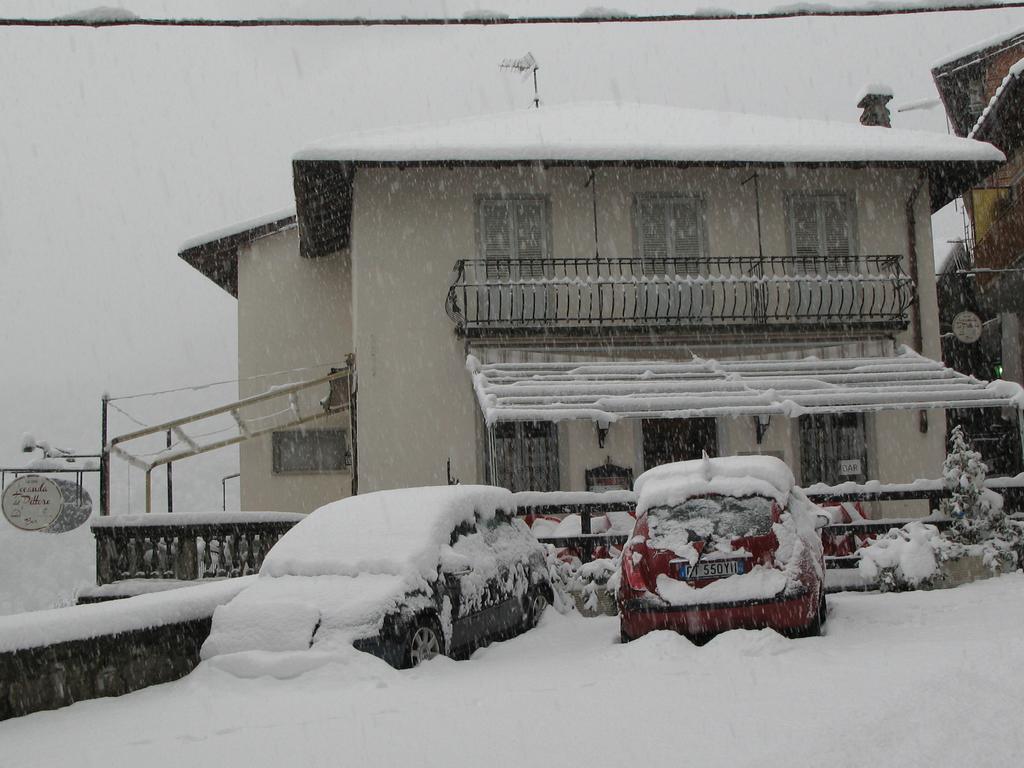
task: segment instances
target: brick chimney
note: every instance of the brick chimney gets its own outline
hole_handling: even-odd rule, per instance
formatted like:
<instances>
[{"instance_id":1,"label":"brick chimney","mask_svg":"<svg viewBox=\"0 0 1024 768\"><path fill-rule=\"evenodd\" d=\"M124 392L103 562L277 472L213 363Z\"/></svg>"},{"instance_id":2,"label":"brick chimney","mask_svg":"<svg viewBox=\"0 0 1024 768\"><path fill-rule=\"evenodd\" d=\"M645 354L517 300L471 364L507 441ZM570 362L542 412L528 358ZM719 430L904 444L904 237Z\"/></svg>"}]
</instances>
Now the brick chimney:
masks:
<instances>
[{"instance_id":1,"label":"brick chimney","mask_svg":"<svg viewBox=\"0 0 1024 768\"><path fill-rule=\"evenodd\" d=\"M893 90L886 85L871 84L862 89L858 97L857 107L863 110L860 120L861 125L891 128L891 116L887 104L893 97Z\"/></svg>"}]
</instances>

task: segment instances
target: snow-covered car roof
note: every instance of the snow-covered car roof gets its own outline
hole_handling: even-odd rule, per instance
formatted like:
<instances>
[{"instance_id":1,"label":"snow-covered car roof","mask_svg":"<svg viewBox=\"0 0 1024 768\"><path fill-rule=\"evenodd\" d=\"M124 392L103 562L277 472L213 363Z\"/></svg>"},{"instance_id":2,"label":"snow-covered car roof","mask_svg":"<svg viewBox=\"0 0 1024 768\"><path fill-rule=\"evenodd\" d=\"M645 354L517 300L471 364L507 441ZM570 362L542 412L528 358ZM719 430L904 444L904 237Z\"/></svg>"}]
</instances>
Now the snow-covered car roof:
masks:
<instances>
[{"instance_id":1,"label":"snow-covered car roof","mask_svg":"<svg viewBox=\"0 0 1024 768\"><path fill-rule=\"evenodd\" d=\"M638 514L655 507L677 505L691 497L712 494L735 496L759 495L771 498L785 506L796 481L789 467L780 459L770 456L736 456L734 457L708 458L660 465L645 472L635 481L634 488L638 495Z\"/></svg>"},{"instance_id":2,"label":"snow-covered car roof","mask_svg":"<svg viewBox=\"0 0 1024 768\"><path fill-rule=\"evenodd\" d=\"M490 486L459 485L391 490L356 496L328 504L316 510L282 537L265 559L260 573L265 576L357 576L361 574L419 577L430 580L435 577L443 548L449 544L451 531L460 523L472 521L475 513L483 518L492 517L497 509L512 511L515 505L510 491Z\"/></svg>"}]
</instances>

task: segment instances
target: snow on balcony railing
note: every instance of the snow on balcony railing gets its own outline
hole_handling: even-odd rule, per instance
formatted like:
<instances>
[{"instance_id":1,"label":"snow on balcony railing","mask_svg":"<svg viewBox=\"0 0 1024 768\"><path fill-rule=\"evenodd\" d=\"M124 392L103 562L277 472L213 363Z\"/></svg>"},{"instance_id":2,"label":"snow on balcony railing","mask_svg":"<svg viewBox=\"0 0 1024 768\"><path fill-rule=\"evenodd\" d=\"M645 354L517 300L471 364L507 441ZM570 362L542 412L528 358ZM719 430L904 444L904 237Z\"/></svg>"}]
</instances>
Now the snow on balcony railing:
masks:
<instances>
[{"instance_id":1,"label":"snow on balcony railing","mask_svg":"<svg viewBox=\"0 0 1024 768\"><path fill-rule=\"evenodd\" d=\"M460 260L455 265L445 307L461 336L608 327L645 329L685 327L689 329L730 326L777 328L906 327L915 290L913 280L903 271L899 255L871 255L839 260L800 259L789 257L734 257L687 259L490 259Z\"/></svg>"}]
</instances>

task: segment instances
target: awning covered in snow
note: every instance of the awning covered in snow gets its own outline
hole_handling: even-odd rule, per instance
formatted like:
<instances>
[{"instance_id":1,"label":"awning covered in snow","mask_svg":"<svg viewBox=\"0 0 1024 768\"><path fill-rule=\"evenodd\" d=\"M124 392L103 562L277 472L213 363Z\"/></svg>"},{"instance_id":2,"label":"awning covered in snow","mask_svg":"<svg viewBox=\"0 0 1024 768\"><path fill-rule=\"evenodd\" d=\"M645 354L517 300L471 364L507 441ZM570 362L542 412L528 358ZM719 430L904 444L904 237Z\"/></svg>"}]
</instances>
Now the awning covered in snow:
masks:
<instances>
[{"instance_id":1,"label":"awning covered in snow","mask_svg":"<svg viewBox=\"0 0 1024 768\"><path fill-rule=\"evenodd\" d=\"M795 360L753 359L722 361L695 357L688 361L599 361L483 363L471 354L466 361L481 408L488 425L501 421L538 421L593 420L602 424L630 418L677 418L775 414L793 417L811 413L863 412L941 408L1021 407L1024 403L1024 391L1019 385L1004 381L985 382L950 369L903 346L892 356L825 359L812 357Z\"/></svg>"}]
</instances>

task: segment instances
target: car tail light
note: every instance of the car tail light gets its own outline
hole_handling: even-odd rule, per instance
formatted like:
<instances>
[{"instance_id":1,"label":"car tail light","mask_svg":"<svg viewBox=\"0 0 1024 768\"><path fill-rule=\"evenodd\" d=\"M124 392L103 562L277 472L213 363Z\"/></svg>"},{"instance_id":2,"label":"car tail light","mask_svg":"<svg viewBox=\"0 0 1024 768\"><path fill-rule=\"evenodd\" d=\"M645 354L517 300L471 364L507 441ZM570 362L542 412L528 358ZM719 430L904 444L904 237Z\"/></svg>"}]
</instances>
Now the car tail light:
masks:
<instances>
[{"instance_id":1,"label":"car tail light","mask_svg":"<svg viewBox=\"0 0 1024 768\"><path fill-rule=\"evenodd\" d=\"M647 591L648 588L642 572L643 562L641 553L638 552L631 546L624 549L622 553L622 560L623 578L626 585L631 589L635 591ZM639 556L639 562L634 565L634 555Z\"/></svg>"}]
</instances>

